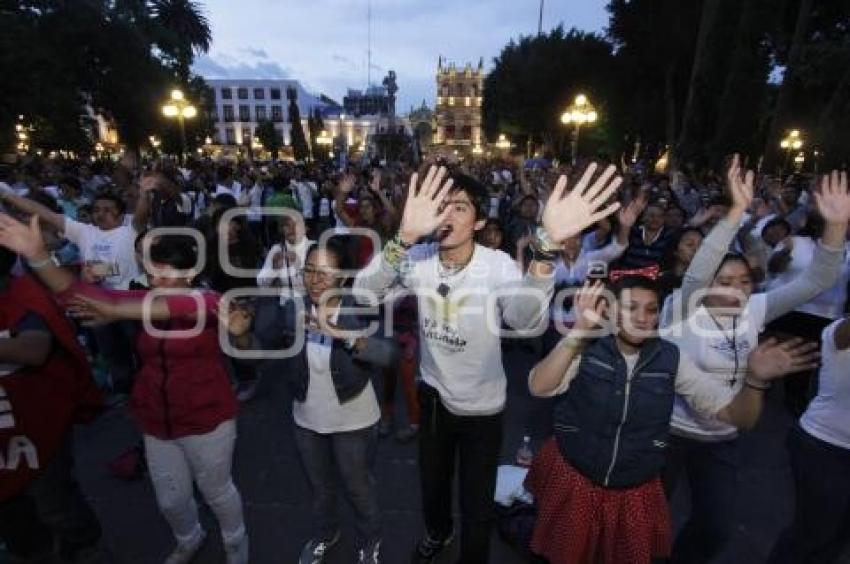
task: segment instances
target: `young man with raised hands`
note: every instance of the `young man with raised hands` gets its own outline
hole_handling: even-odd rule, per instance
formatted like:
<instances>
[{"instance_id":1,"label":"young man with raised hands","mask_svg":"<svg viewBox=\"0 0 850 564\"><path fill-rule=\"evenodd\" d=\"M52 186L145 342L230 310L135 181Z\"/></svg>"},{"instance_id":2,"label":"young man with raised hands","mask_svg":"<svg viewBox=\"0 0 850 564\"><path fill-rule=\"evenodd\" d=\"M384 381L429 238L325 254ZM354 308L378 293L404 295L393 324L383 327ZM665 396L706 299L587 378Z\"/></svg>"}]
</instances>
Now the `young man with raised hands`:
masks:
<instances>
[{"instance_id":1,"label":"young man with raised hands","mask_svg":"<svg viewBox=\"0 0 850 564\"><path fill-rule=\"evenodd\" d=\"M459 491L461 511L461 544L459 561L466 564L487 563L494 515L493 499L502 434L502 415L506 400L506 380L500 345L502 324L523 333L539 330L553 292L553 265L563 241L619 209L619 203L607 203L622 182L611 165L599 175L593 163L569 192L566 176L559 179L547 203L532 247L533 259L525 276L508 254L475 244L475 235L486 223L487 190L473 178L432 166L422 182L417 174L412 175L398 233L357 277L353 286L363 302L390 301L399 293L414 292L419 303L421 425L419 462L426 536L416 545L413 562L432 562L453 539L452 500L455 460L459 460Z\"/></svg>"}]
</instances>

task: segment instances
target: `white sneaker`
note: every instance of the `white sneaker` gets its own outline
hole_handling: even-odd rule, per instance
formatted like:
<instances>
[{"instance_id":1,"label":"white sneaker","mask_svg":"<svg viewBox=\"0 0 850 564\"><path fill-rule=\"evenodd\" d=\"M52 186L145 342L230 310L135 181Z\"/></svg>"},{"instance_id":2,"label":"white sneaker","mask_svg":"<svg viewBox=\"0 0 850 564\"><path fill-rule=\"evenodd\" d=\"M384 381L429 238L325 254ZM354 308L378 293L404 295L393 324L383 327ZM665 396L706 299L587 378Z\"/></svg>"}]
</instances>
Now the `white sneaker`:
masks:
<instances>
[{"instance_id":1,"label":"white sneaker","mask_svg":"<svg viewBox=\"0 0 850 564\"><path fill-rule=\"evenodd\" d=\"M226 544L225 547L227 564L248 564L249 560L249 539L247 534L242 536L241 540L233 544Z\"/></svg>"},{"instance_id":2,"label":"white sneaker","mask_svg":"<svg viewBox=\"0 0 850 564\"><path fill-rule=\"evenodd\" d=\"M207 534L202 528L200 533L194 540L184 543L179 543L173 552L165 559L164 564L188 564L194 557L205 541Z\"/></svg>"}]
</instances>

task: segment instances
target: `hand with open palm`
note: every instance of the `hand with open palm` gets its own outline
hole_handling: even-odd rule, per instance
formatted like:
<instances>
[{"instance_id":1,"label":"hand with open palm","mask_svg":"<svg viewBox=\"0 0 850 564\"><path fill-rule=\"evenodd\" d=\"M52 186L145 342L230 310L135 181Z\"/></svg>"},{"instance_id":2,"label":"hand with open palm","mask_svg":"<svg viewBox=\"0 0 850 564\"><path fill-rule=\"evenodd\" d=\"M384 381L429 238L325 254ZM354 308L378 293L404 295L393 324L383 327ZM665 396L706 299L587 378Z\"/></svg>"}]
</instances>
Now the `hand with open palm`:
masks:
<instances>
[{"instance_id":1,"label":"hand with open palm","mask_svg":"<svg viewBox=\"0 0 850 564\"><path fill-rule=\"evenodd\" d=\"M755 175L752 170L744 171L740 163L740 155L734 154L727 172L727 186L729 190L732 201L732 205L728 213L729 218L737 222L742 218L751 205L754 195L754 187Z\"/></svg>"},{"instance_id":2,"label":"hand with open palm","mask_svg":"<svg viewBox=\"0 0 850 564\"><path fill-rule=\"evenodd\" d=\"M42 235L38 216L34 215L30 218L29 225L22 223L5 213L0 213L0 245L30 260L39 260L49 255L47 250Z\"/></svg>"},{"instance_id":3,"label":"hand with open palm","mask_svg":"<svg viewBox=\"0 0 850 564\"><path fill-rule=\"evenodd\" d=\"M850 193L848 193L848 178L846 172L831 171L833 173L823 176L819 190L813 193L818 210L823 218L828 223L846 225L850 217Z\"/></svg>"},{"instance_id":4,"label":"hand with open palm","mask_svg":"<svg viewBox=\"0 0 850 564\"><path fill-rule=\"evenodd\" d=\"M564 174L559 178L545 206L542 219L544 229L553 242L560 243L579 233L587 227L612 214L620 208L620 202L607 203L615 193L623 180L620 176L615 176L616 166L610 165L594 180L597 164L591 163L587 168L579 181L568 191L568 180Z\"/></svg>"},{"instance_id":5,"label":"hand with open palm","mask_svg":"<svg viewBox=\"0 0 850 564\"><path fill-rule=\"evenodd\" d=\"M423 181L419 184L419 174L415 173L411 176L407 198L403 212L399 230L399 235L404 243L412 245L421 238L433 233L448 217L450 210L443 205L453 183L452 178L446 178L447 172L446 167L431 166Z\"/></svg>"}]
</instances>

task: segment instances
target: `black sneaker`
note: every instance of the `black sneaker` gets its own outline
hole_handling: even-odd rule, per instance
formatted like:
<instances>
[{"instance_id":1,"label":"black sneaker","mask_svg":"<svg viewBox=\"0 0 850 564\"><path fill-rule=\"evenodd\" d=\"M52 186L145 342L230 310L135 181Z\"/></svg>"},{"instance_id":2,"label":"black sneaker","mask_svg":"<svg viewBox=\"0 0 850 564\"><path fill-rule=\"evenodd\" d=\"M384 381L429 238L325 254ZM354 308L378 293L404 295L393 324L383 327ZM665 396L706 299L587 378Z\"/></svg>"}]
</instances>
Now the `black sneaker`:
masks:
<instances>
[{"instance_id":1,"label":"black sneaker","mask_svg":"<svg viewBox=\"0 0 850 564\"><path fill-rule=\"evenodd\" d=\"M330 539L312 539L306 543L302 550L301 554L298 561L299 564L320 564L324 563L328 552L337 544L340 538L340 533L338 530Z\"/></svg>"},{"instance_id":2,"label":"black sneaker","mask_svg":"<svg viewBox=\"0 0 850 564\"><path fill-rule=\"evenodd\" d=\"M413 558L413 564L425 564L433 562L442 551L452 543L454 536L452 533L443 539L433 538L429 533L419 541L414 551Z\"/></svg>"}]
</instances>

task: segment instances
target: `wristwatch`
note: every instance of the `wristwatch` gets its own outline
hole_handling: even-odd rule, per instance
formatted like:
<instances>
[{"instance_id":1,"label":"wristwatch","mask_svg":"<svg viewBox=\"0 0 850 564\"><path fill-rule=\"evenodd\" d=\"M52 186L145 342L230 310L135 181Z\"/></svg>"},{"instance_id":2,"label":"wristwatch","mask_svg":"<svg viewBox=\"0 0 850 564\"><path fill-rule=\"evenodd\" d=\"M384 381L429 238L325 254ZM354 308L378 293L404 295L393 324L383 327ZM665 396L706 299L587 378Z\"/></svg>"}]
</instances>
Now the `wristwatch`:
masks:
<instances>
[{"instance_id":1,"label":"wristwatch","mask_svg":"<svg viewBox=\"0 0 850 564\"><path fill-rule=\"evenodd\" d=\"M546 231L544 227L538 226L535 232L536 241L535 242L541 252L557 254L561 249L561 245L553 241Z\"/></svg>"},{"instance_id":2,"label":"wristwatch","mask_svg":"<svg viewBox=\"0 0 850 564\"><path fill-rule=\"evenodd\" d=\"M551 263L556 261L559 253L561 250L561 246L553 241L543 227L538 227L535 232L535 236L530 243L531 254L534 261Z\"/></svg>"},{"instance_id":3,"label":"wristwatch","mask_svg":"<svg viewBox=\"0 0 850 564\"><path fill-rule=\"evenodd\" d=\"M42 260L33 262L34 261L26 260L27 264L30 268L35 270L43 268L51 264L55 266L60 266L60 262L56 256L51 253L48 257Z\"/></svg>"}]
</instances>

